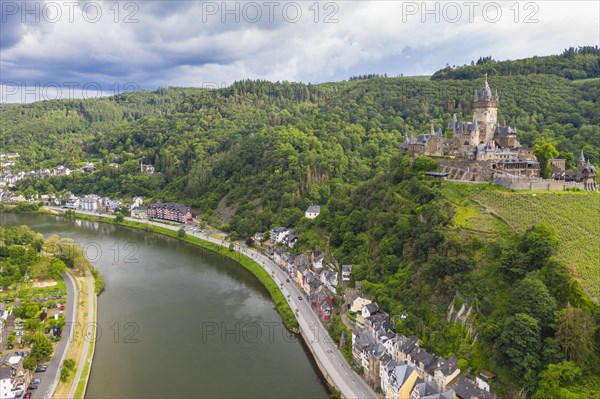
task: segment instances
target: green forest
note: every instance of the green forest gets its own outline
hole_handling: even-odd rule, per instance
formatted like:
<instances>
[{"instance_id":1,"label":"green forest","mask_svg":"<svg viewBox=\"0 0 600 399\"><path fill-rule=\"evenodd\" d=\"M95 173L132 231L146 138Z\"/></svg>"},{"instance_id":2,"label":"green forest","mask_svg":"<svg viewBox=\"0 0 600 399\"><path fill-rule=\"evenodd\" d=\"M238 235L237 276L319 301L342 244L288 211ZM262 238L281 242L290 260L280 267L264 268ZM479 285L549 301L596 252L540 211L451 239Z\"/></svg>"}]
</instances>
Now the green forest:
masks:
<instances>
[{"instance_id":1,"label":"green forest","mask_svg":"<svg viewBox=\"0 0 600 399\"><path fill-rule=\"evenodd\" d=\"M370 76L337 83L311 84L244 80L216 90L171 88L119 95L110 98L0 106L1 152L19 152L18 168L39 168L64 164L72 168L93 160L98 171L24 181L16 188L25 194L70 191L77 194L93 193L124 198L141 195L155 200L185 202L204 220L242 238L278 225L295 228L300 240L294 251L328 249L339 264L354 264L353 277L396 321L398 332L417 335L426 348L442 356L454 355L467 362L472 372L489 369L499 376L494 388L505 398L522 391L535 398L591 398L600 391L600 311L557 255L559 232L541 223L515 232L504 222L493 219L490 235L458 226L455 218L472 187L465 185L452 188L425 176L424 172L439 170L436 162L427 158L410 159L399 156L399 147L407 136L430 132L430 126L445 128L454 112L461 119L471 119L473 90L481 88L486 71L490 85L500 93L499 120L517 128L518 140L524 145L552 143L571 168L582 149L593 164L600 165L600 82L597 50L573 49L553 58L514 61L513 67L483 59L469 70L470 76L454 74L459 68L439 72L431 78ZM473 329L446 321L448 306L459 297L474 301ZM304 210L311 204L321 205L321 215L315 220L304 219ZM157 173L150 175L140 173L139 162L154 164ZM584 73L576 76L558 73L568 67Z\"/></svg>"}]
</instances>

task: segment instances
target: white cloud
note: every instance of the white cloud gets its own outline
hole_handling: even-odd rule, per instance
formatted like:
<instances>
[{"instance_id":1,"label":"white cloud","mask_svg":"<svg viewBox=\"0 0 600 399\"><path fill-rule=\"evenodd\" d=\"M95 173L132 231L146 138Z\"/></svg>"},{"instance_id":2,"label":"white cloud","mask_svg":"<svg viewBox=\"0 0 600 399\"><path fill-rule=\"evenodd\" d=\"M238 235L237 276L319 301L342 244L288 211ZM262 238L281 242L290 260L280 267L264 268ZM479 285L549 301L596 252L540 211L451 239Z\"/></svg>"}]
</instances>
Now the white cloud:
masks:
<instances>
[{"instance_id":1,"label":"white cloud","mask_svg":"<svg viewBox=\"0 0 600 399\"><path fill-rule=\"evenodd\" d=\"M109 7L114 4L104 3L102 18L96 23L87 22L77 8L73 22L68 21L66 12L56 24L46 21L16 25L10 20L2 26L21 36L21 41L4 43L0 63L3 82L29 82L100 81L106 84L135 82L141 87L177 85L198 86L205 82L228 82L248 78L260 78L272 80L298 80L315 82L348 78L350 73L389 73L420 74L431 73L447 64L463 64L479 57L490 55L498 60L559 53L566 47L599 44L600 8L598 1L565 2L549 1L527 3L502 3L502 15L496 23L490 22L496 15L492 2L481 2L475 9L474 20L469 22L469 9L465 2L426 2L428 10L438 10L428 15L422 7L424 2L368 1L319 2L318 13L313 2L293 3L302 5L302 15L295 24L289 20L296 15L292 3L282 3L274 9L273 20L269 21L269 8L260 0L262 19L255 24L248 21L257 14L243 8L248 2L237 3L239 23L235 22L235 15L225 13L220 2L138 2L139 9L120 10L118 17ZM125 16L133 10L138 23L124 23ZM463 14L459 21L451 22L457 9ZM325 23L325 18L338 19L336 23ZM538 23L525 23L527 15ZM281 12L289 4L287 16ZM488 6L488 15L481 13ZM228 10L236 9L231 2ZM515 4L520 8L517 17Z\"/></svg>"}]
</instances>

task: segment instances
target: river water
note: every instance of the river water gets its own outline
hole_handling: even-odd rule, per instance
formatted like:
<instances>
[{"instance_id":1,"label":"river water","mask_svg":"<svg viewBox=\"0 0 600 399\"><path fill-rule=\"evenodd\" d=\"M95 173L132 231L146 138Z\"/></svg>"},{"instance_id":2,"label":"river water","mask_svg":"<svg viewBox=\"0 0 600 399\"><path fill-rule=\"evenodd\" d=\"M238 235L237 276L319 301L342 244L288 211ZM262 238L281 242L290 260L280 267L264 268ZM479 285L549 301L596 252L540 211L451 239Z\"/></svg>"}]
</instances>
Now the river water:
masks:
<instances>
[{"instance_id":1,"label":"river water","mask_svg":"<svg viewBox=\"0 0 600 399\"><path fill-rule=\"evenodd\" d=\"M88 221L72 221L52 216L32 214L0 214L1 225L27 225L47 237L53 234L72 239L84 246L88 258L104 277L106 289L98 298L98 340L86 398L327 398L328 394L309 353L297 337L288 335L267 292L252 274L231 260L179 241L156 234Z\"/></svg>"}]
</instances>

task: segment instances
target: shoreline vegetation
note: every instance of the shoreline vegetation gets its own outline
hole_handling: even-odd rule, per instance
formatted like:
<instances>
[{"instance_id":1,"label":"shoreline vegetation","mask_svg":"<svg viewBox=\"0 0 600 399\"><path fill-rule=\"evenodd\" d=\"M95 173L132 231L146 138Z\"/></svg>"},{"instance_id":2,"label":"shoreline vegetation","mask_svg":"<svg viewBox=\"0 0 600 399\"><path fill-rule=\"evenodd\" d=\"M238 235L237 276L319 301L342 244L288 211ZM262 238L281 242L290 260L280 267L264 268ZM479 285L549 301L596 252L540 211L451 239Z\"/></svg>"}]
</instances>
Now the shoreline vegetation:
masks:
<instances>
[{"instance_id":1,"label":"shoreline vegetation","mask_svg":"<svg viewBox=\"0 0 600 399\"><path fill-rule=\"evenodd\" d=\"M265 288L268 292L275 305L277 311L287 329L295 333L299 333L299 327L298 322L284 296L271 277L259 264L241 253L233 251L225 247L206 241L194 236L186 235L180 238L177 231L141 222L136 222L125 220L118 222L113 218L105 216L83 214L75 212L72 214L75 219L107 223L127 227L160 234L209 250L215 253L226 257L238 263L253 274ZM63 213L52 210L43 207L38 211L41 213L69 217ZM101 280L97 283L96 290L100 286L103 291L105 283ZM92 271L92 274L96 273L99 277L99 273ZM91 267L90 270L96 270Z\"/></svg>"},{"instance_id":2,"label":"shoreline vegetation","mask_svg":"<svg viewBox=\"0 0 600 399\"><path fill-rule=\"evenodd\" d=\"M64 261L66 265L66 278L72 281L74 289L74 326L64 331L62 338L68 340L66 348L62 354L55 353L51 356L61 356L56 376L52 376L55 380L48 393L52 392L52 397L58 399L67 397L80 399L84 397L91 369L96 338L95 326L97 322L96 297L104 290L104 281L98 270L93 267L84 256L82 247L68 239L64 239L57 235L52 235L45 238L43 246L53 249L42 251L47 257ZM0 211L24 213L59 214L43 208L28 208L4 206ZM83 353L86 342L89 342L89 348ZM95 292L90 292L89 286ZM68 286L66 280L64 286Z\"/></svg>"}]
</instances>

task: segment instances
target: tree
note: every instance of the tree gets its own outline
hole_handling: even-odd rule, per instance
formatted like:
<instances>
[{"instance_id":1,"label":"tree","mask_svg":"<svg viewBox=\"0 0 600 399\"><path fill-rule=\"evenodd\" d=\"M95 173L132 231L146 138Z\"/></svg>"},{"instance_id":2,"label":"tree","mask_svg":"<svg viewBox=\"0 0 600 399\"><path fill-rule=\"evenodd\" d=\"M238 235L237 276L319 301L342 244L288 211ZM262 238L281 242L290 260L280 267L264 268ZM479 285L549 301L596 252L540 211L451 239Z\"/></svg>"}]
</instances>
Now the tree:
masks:
<instances>
[{"instance_id":1,"label":"tree","mask_svg":"<svg viewBox=\"0 0 600 399\"><path fill-rule=\"evenodd\" d=\"M569 304L567 304L560 317L556 337L568 360L570 360L582 366L586 365L590 357L595 351L594 335L596 330L596 326L592 317L586 310L574 307Z\"/></svg>"},{"instance_id":2,"label":"tree","mask_svg":"<svg viewBox=\"0 0 600 399\"><path fill-rule=\"evenodd\" d=\"M23 361L23 367L30 370L35 370L36 366L37 368L38 363L37 359L32 356L28 356L30 357L26 357Z\"/></svg>"},{"instance_id":3,"label":"tree","mask_svg":"<svg viewBox=\"0 0 600 399\"><path fill-rule=\"evenodd\" d=\"M547 142L542 144L535 144L532 151L536 157L540 165L540 174L542 178L547 179L551 178L551 170L549 164L549 160L554 159L558 154L558 152L552 143Z\"/></svg>"},{"instance_id":4,"label":"tree","mask_svg":"<svg viewBox=\"0 0 600 399\"><path fill-rule=\"evenodd\" d=\"M117 223L121 223L124 219L124 218L123 214L119 213L117 214L116 215L115 220Z\"/></svg>"},{"instance_id":5,"label":"tree","mask_svg":"<svg viewBox=\"0 0 600 399\"><path fill-rule=\"evenodd\" d=\"M61 260L57 258L53 258L48 269L48 276L52 278L57 279L61 274L65 273L66 269L66 267L65 263Z\"/></svg>"},{"instance_id":6,"label":"tree","mask_svg":"<svg viewBox=\"0 0 600 399\"><path fill-rule=\"evenodd\" d=\"M179 229L177 233L177 236L181 239L185 238L187 234L184 228L183 227Z\"/></svg>"},{"instance_id":7,"label":"tree","mask_svg":"<svg viewBox=\"0 0 600 399\"><path fill-rule=\"evenodd\" d=\"M31 351L31 357L35 358L39 362L49 359L53 352L53 348L51 343L45 335L41 333L36 333L33 337L33 341L34 345Z\"/></svg>"},{"instance_id":8,"label":"tree","mask_svg":"<svg viewBox=\"0 0 600 399\"><path fill-rule=\"evenodd\" d=\"M582 369L572 362L567 361L557 364L550 364L546 370L541 373L538 390L532 397L532 399L545 399L549 398L558 399L579 399L589 398L586 394L581 392L579 385L582 375Z\"/></svg>"},{"instance_id":9,"label":"tree","mask_svg":"<svg viewBox=\"0 0 600 399\"><path fill-rule=\"evenodd\" d=\"M501 357L517 370L521 374L531 369L535 370L539 365L539 361L541 346L541 329L539 323L535 318L523 313L517 313L506 321L497 343L499 348Z\"/></svg>"},{"instance_id":10,"label":"tree","mask_svg":"<svg viewBox=\"0 0 600 399\"><path fill-rule=\"evenodd\" d=\"M556 309L556 300L552 296L543 282L534 276L527 276L514 287L511 298L506 308L510 314L523 313L528 315L534 318L540 322L540 327L545 328L554 320L554 313Z\"/></svg>"}]
</instances>

